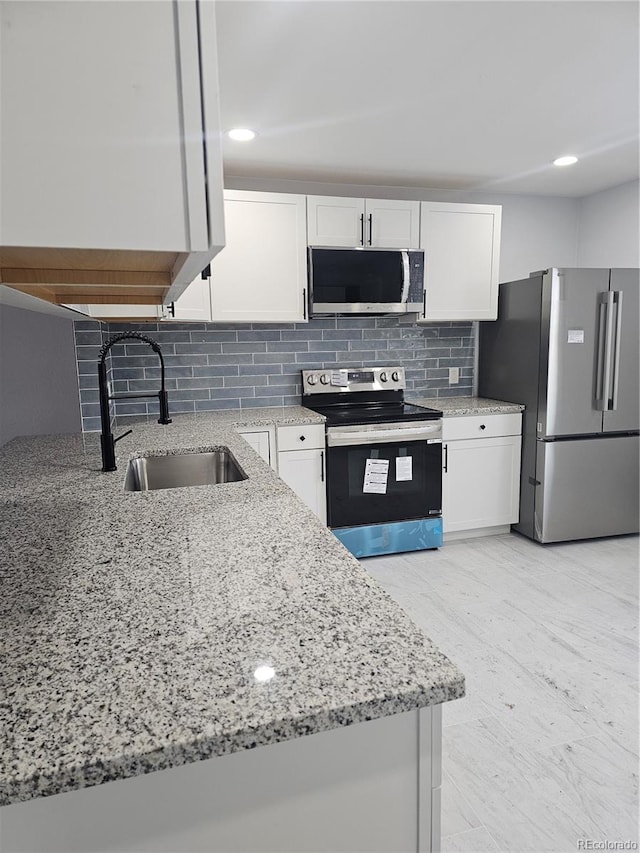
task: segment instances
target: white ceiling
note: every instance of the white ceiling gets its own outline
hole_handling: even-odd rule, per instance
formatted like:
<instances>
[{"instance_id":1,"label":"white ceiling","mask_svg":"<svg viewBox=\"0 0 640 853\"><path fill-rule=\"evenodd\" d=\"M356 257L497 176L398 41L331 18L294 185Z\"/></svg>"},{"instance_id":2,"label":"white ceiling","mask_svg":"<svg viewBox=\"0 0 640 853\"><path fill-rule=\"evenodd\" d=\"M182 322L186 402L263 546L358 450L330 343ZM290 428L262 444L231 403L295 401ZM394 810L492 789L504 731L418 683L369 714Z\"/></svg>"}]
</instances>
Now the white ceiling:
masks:
<instances>
[{"instance_id":1,"label":"white ceiling","mask_svg":"<svg viewBox=\"0 0 640 853\"><path fill-rule=\"evenodd\" d=\"M260 135L251 143L224 142L225 175L574 196L585 195L638 178L639 50L638 3L631 0L330 0L219 0L217 6L222 128L253 127ZM551 165L553 158L570 153L581 158L576 165L560 169Z\"/></svg>"}]
</instances>

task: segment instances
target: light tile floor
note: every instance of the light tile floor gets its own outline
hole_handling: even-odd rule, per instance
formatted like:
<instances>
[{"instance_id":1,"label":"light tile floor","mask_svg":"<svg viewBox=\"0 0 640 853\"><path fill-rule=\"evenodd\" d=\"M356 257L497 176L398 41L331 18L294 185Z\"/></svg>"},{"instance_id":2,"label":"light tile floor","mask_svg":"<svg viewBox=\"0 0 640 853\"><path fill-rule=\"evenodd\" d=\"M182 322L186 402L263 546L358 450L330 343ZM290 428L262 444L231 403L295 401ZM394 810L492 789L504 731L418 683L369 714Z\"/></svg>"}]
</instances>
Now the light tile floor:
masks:
<instances>
[{"instance_id":1,"label":"light tile floor","mask_svg":"<svg viewBox=\"0 0 640 853\"><path fill-rule=\"evenodd\" d=\"M364 566L466 675L467 697L444 706L442 814L443 851L519 853L523 851L578 851L580 841L638 842L638 537L625 537L541 546L515 533L447 543L441 550L365 559Z\"/></svg>"}]
</instances>

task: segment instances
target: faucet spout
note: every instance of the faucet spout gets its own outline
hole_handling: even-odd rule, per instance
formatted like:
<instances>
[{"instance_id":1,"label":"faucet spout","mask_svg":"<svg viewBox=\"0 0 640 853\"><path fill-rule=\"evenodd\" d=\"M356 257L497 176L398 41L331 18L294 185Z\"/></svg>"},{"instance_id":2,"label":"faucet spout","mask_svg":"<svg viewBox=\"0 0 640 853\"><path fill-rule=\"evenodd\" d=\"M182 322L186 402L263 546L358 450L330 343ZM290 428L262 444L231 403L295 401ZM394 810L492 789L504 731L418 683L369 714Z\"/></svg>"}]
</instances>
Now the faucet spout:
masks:
<instances>
[{"instance_id":1,"label":"faucet spout","mask_svg":"<svg viewBox=\"0 0 640 853\"><path fill-rule=\"evenodd\" d=\"M131 332L118 334L112 337L101 347L98 365L99 392L101 425L101 438L102 470L106 472L117 470L115 459L115 443L130 432L125 433L117 439L112 434L109 407L110 400L119 399L139 399L147 397L159 397L159 413L158 424L168 424L172 422L169 416L168 397L165 385L165 368L164 361L160 347L153 339L139 332ZM159 357L161 373L161 386L158 392L142 393L109 394L106 367L106 358L113 345L125 339L138 340L148 344Z\"/></svg>"}]
</instances>

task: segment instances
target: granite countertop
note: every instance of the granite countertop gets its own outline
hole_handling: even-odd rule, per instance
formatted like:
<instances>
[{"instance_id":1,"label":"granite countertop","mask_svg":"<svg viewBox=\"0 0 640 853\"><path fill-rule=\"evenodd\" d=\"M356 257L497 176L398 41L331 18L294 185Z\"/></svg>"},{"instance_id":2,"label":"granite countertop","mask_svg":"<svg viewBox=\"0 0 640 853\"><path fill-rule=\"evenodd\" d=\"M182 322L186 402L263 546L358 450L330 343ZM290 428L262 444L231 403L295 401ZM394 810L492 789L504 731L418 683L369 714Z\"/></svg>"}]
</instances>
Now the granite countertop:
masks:
<instances>
[{"instance_id":1,"label":"granite countertop","mask_svg":"<svg viewBox=\"0 0 640 853\"><path fill-rule=\"evenodd\" d=\"M118 471L102 474L98 434L16 438L0 449L0 630L4 651L0 683L0 804L13 803L124 778L455 699L464 695L464 677L240 436L233 425L303 424L323 421L317 414L298 407L177 416L171 425L139 424L116 445ZM131 455L217 448L227 446L249 478L242 482L137 493L123 491L125 463ZM253 672L265 665L276 671L270 681L258 682Z\"/></svg>"},{"instance_id":2,"label":"granite countertop","mask_svg":"<svg viewBox=\"0 0 640 853\"><path fill-rule=\"evenodd\" d=\"M407 396L407 400L414 404L442 410L444 417L449 417L471 415L502 414L517 413L524 411L524 405L479 397L422 397L413 393Z\"/></svg>"}]
</instances>

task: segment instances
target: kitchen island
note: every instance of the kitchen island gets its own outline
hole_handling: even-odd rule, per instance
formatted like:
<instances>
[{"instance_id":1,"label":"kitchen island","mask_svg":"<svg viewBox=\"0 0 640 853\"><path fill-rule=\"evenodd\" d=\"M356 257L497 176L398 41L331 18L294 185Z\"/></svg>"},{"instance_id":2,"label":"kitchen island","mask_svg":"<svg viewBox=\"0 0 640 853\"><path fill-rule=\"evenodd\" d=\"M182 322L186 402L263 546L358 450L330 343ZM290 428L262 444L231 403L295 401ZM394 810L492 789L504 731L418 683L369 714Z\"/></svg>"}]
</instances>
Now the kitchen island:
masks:
<instances>
[{"instance_id":1,"label":"kitchen island","mask_svg":"<svg viewBox=\"0 0 640 853\"><path fill-rule=\"evenodd\" d=\"M118 472L101 473L98 434L17 438L0 449L2 668L0 811L3 853L13 850L163 850L421 850L438 848L440 703L464 696L464 677L236 432L235 426L322 422L317 414L293 406L285 409L177 416L169 426L139 423L116 445ZM248 478L234 483L143 492L123 491L126 462L132 456L208 450L226 446Z\"/></svg>"}]
</instances>

